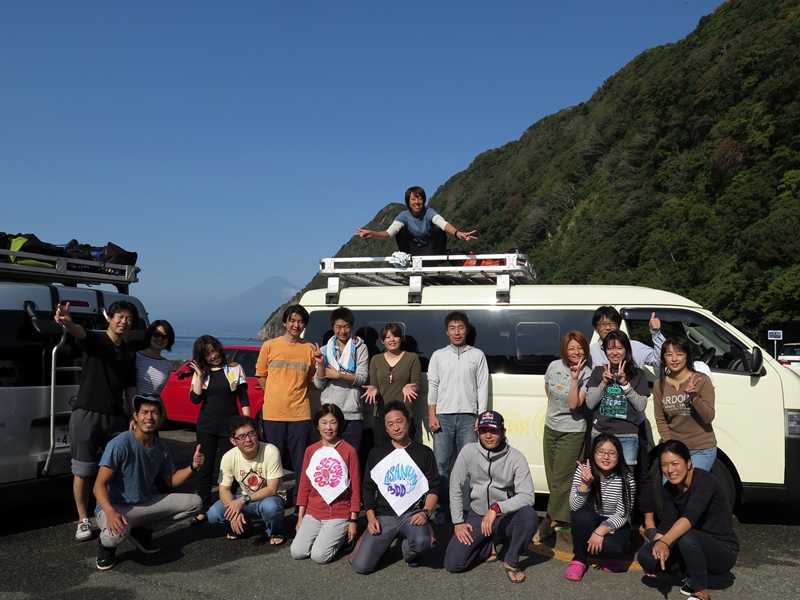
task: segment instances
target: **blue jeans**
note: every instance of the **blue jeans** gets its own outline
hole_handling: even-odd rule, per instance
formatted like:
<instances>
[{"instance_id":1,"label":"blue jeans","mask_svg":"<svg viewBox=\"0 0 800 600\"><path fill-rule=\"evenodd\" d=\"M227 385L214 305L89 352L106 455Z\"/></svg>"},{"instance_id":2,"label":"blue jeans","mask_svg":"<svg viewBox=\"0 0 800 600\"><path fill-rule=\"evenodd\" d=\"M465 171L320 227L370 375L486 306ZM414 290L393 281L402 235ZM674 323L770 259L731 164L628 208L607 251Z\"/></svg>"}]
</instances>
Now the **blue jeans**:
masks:
<instances>
[{"instance_id":1,"label":"blue jeans","mask_svg":"<svg viewBox=\"0 0 800 600\"><path fill-rule=\"evenodd\" d=\"M717 453L717 447L715 446L711 448L699 450L690 450L690 459L691 457L693 467L703 469L710 472L715 461Z\"/></svg>"},{"instance_id":2,"label":"blue jeans","mask_svg":"<svg viewBox=\"0 0 800 600\"><path fill-rule=\"evenodd\" d=\"M440 510L445 511L449 510L449 471L454 441L458 452L467 444L477 442L477 435L475 429L476 414L459 413L457 414L436 414L441 429L433 435L433 449L437 464L440 480L439 500L437 506Z\"/></svg>"},{"instance_id":3,"label":"blue jeans","mask_svg":"<svg viewBox=\"0 0 800 600\"><path fill-rule=\"evenodd\" d=\"M248 524L255 518L259 518L263 520L266 526L266 531L267 535L278 535L282 533L282 523L284 516L284 508L282 499L278 496L271 496L258 501L254 501L244 505L242 511ZM212 523L226 523L225 514L226 507L219 500L210 507L206 514L208 520ZM241 498L241 494L236 494L235 499Z\"/></svg>"}]
</instances>

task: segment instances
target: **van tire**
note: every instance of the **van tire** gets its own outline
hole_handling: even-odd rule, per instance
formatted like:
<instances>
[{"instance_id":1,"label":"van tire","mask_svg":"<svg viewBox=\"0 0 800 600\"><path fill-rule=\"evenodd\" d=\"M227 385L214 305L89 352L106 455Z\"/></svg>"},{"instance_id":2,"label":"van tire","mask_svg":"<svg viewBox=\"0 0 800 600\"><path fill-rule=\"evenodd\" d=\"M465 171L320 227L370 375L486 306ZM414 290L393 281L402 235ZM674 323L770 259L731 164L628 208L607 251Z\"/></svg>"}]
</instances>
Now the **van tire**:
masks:
<instances>
[{"instance_id":1,"label":"van tire","mask_svg":"<svg viewBox=\"0 0 800 600\"><path fill-rule=\"evenodd\" d=\"M718 459L716 459L712 468L711 472L719 481L724 492L728 499L731 510L735 507L737 498L736 485L734 478L726 465Z\"/></svg>"}]
</instances>

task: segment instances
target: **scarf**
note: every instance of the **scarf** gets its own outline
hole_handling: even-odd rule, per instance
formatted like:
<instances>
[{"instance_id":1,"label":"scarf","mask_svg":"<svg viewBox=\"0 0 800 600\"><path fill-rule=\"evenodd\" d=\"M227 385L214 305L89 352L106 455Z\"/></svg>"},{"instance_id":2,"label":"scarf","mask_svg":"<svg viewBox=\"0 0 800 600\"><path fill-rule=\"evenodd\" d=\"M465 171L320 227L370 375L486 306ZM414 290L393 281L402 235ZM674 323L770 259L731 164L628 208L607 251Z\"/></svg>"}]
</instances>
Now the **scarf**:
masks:
<instances>
[{"instance_id":1,"label":"scarf","mask_svg":"<svg viewBox=\"0 0 800 600\"><path fill-rule=\"evenodd\" d=\"M336 368L342 373L351 374L355 374L356 364L356 338L350 338L341 353L341 358L337 358L338 348L335 334L327 343L325 349L325 359L327 364Z\"/></svg>"}]
</instances>

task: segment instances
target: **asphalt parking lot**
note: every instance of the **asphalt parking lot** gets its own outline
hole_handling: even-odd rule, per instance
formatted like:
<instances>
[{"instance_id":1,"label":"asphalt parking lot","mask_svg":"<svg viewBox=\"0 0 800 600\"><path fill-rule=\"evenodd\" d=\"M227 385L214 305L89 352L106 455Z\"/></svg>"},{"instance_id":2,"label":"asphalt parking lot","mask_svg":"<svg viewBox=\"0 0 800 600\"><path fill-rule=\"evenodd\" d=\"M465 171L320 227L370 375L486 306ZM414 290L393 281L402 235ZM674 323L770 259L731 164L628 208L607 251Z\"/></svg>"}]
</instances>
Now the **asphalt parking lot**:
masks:
<instances>
[{"instance_id":1,"label":"asphalt parking lot","mask_svg":"<svg viewBox=\"0 0 800 600\"><path fill-rule=\"evenodd\" d=\"M118 551L116 568L102 573L95 568L96 542L74 541L75 518L68 484L31 495L21 506L4 509L0 515L0 600L37 598L102 599L221 599L278 598L285 599L323 597L332 599L420 597L442 599L494 597L501 593L503 598L589 598L593 594L616 598L679 599L679 580L655 581L644 578L636 562L617 575L591 568L581 582L569 582L562 575L572 553L568 539L549 540L544 544L532 547L521 563L528 580L518 585L507 581L501 563L483 564L467 573L452 575L442 568L443 553L452 534L452 526L435 527L437 546L418 569L409 569L402 560L399 548L393 547L372 576L358 576L350 570L345 554L327 566L291 559L288 546L269 547L257 533L235 542L226 540L221 529L211 525L192 529L184 522L154 536L163 551L147 557L126 543ZM796 599L800 594L800 505L760 505L737 510L736 528L743 547L732 576L711 579L713 599ZM188 463L194 434L167 433L177 463Z\"/></svg>"}]
</instances>

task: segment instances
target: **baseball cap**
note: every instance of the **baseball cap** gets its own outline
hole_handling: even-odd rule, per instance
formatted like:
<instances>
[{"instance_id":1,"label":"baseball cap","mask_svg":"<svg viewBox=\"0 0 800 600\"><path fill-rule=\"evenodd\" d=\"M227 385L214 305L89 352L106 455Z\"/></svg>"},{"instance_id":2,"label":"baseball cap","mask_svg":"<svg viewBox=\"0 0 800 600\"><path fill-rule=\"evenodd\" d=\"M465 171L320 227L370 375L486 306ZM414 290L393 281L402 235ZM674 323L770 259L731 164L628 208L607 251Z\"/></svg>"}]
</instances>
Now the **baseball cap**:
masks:
<instances>
[{"instance_id":1,"label":"baseball cap","mask_svg":"<svg viewBox=\"0 0 800 600\"><path fill-rule=\"evenodd\" d=\"M134 410L134 413L138 413L143 402L158 404L161 408L163 414L163 402L159 396L155 395L137 395L133 398L132 402Z\"/></svg>"},{"instance_id":2,"label":"baseball cap","mask_svg":"<svg viewBox=\"0 0 800 600\"><path fill-rule=\"evenodd\" d=\"M479 418L478 429L484 428L493 429L502 432L504 429L504 420L501 414L495 411L487 411L480 414Z\"/></svg>"}]
</instances>

